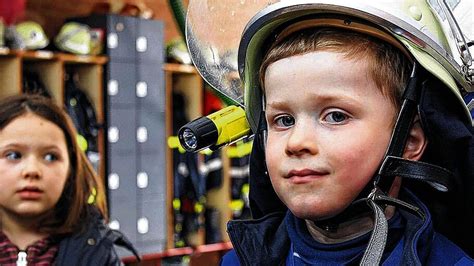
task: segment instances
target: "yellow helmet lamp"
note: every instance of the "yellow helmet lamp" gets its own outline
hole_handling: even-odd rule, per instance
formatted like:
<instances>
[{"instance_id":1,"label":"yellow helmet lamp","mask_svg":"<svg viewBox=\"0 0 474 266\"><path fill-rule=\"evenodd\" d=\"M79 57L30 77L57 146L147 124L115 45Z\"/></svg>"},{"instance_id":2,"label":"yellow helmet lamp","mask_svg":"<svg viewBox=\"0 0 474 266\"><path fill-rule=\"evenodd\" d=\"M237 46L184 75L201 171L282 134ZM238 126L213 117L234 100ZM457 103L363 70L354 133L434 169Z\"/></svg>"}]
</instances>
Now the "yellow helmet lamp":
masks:
<instances>
[{"instance_id":1,"label":"yellow helmet lamp","mask_svg":"<svg viewBox=\"0 0 474 266\"><path fill-rule=\"evenodd\" d=\"M231 105L207 116L198 118L195 120L188 123L178 131L178 137L184 149L189 152L196 152L207 148L216 149L224 145L227 145L236 141L244 137L249 134L250 129L245 116L245 112L242 107Z\"/></svg>"}]
</instances>

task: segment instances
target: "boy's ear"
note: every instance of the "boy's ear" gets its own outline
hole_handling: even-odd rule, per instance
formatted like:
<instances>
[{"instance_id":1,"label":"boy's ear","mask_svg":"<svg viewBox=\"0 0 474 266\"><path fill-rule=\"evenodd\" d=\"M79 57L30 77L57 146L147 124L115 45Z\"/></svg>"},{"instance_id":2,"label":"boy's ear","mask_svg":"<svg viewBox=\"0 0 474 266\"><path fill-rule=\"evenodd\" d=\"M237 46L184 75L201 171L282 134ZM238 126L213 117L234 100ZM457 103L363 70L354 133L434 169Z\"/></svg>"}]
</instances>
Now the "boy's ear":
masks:
<instances>
[{"instance_id":1,"label":"boy's ear","mask_svg":"<svg viewBox=\"0 0 474 266\"><path fill-rule=\"evenodd\" d=\"M419 117L417 116L414 121L413 125L410 131L406 144L403 156L403 158L411 160L419 160L423 154L427 144L427 140L423 130L421 126Z\"/></svg>"}]
</instances>

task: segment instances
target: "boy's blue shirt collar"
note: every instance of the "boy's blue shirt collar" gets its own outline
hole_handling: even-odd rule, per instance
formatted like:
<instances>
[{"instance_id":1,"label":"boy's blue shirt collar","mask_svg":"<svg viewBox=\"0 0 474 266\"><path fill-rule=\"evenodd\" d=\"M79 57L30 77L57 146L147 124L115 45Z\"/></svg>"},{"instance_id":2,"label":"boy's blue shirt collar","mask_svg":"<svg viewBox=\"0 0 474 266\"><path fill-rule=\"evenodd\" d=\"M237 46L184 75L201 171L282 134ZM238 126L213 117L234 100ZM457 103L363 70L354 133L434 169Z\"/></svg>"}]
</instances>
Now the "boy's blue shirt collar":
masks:
<instances>
[{"instance_id":1,"label":"boy's blue shirt collar","mask_svg":"<svg viewBox=\"0 0 474 266\"><path fill-rule=\"evenodd\" d=\"M402 210L397 210L396 214L389 221L389 235L388 242L383 260L385 265L397 265L401 263L418 264L425 261L429 254L429 246L423 247L418 247L417 242L430 243L430 237L434 234L429 212L424 204L408 190L404 190L401 195L405 200L420 207L426 215L426 219L422 220L418 217L412 214ZM292 244L288 258L289 265L306 264L319 265L338 264L336 265L357 263L362 257L370 237L370 232L352 240L337 244L322 244L314 240L309 233L304 220L297 218L288 211L285 219L290 240Z\"/></svg>"},{"instance_id":2,"label":"boy's blue shirt collar","mask_svg":"<svg viewBox=\"0 0 474 266\"><path fill-rule=\"evenodd\" d=\"M351 240L336 244L323 244L313 239L308 230L305 221L297 218L289 211L285 218L287 229L292 245L289 256L290 258L292 253L295 259L305 264L318 265L326 265L333 264L337 265L356 264L361 259L369 241L371 232L370 232ZM397 211L394 216L389 221L389 238L386 250L391 251L401 238L406 224Z\"/></svg>"}]
</instances>

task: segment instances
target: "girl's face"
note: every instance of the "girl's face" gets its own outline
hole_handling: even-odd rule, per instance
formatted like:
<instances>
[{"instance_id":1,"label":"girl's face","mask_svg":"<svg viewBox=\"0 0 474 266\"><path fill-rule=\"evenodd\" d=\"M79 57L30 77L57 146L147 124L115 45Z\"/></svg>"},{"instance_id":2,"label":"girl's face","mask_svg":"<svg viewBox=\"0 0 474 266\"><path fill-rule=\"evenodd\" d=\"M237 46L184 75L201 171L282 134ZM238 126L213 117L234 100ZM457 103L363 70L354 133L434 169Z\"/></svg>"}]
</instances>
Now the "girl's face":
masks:
<instances>
[{"instance_id":1,"label":"girl's face","mask_svg":"<svg viewBox=\"0 0 474 266\"><path fill-rule=\"evenodd\" d=\"M34 114L28 113L15 119L0 131L0 187L2 191L0 195L0 211L3 216L10 216L35 218L54 208L62 193L69 172L70 162L64 133L57 125Z\"/></svg>"},{"instance_id":2,"label":"girl's face","mask_svg":"<svg viewBox=\"0 0 474 266\"><path fill-rule=\"evenodd\" d=\"M392 130L392 122L396 114L395 108L387 97L383 96L368 73L367 60L350 60L335 52L321 51L291 57L274 62L268 67L265 78L266 118L268 125L268 136L266 150L267 165L273 187L280 198L296 216L305 219L316 220L329 218L343 211L357 196L371 179L380 164L389 142Z\"/></svg>"}]
</instances>

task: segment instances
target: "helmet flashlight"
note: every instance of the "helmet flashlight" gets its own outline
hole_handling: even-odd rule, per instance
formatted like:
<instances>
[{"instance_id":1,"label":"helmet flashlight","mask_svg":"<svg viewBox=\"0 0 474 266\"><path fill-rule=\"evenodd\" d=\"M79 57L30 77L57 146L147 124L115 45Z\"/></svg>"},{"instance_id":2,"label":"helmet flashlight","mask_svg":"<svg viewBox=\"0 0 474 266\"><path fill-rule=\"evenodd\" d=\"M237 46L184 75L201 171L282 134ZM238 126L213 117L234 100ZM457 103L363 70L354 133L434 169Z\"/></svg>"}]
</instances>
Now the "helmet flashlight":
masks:
<instances>
[{"instance_id":1,"label":"helmet flashlight","mask_svg":"<svg viewBox=\"0 0 474 266\"><path fill-rule=\"evenodd\" d=\"M242 107L231 105L207 116L201 117L194 120L181 127L177 134L182 147L189 152L196 152L205 148L209 148L214 150L224 145L230 144L248 135L250 131L250 127L246 119L244 110Z\"/></svg>"}]
</instances>

